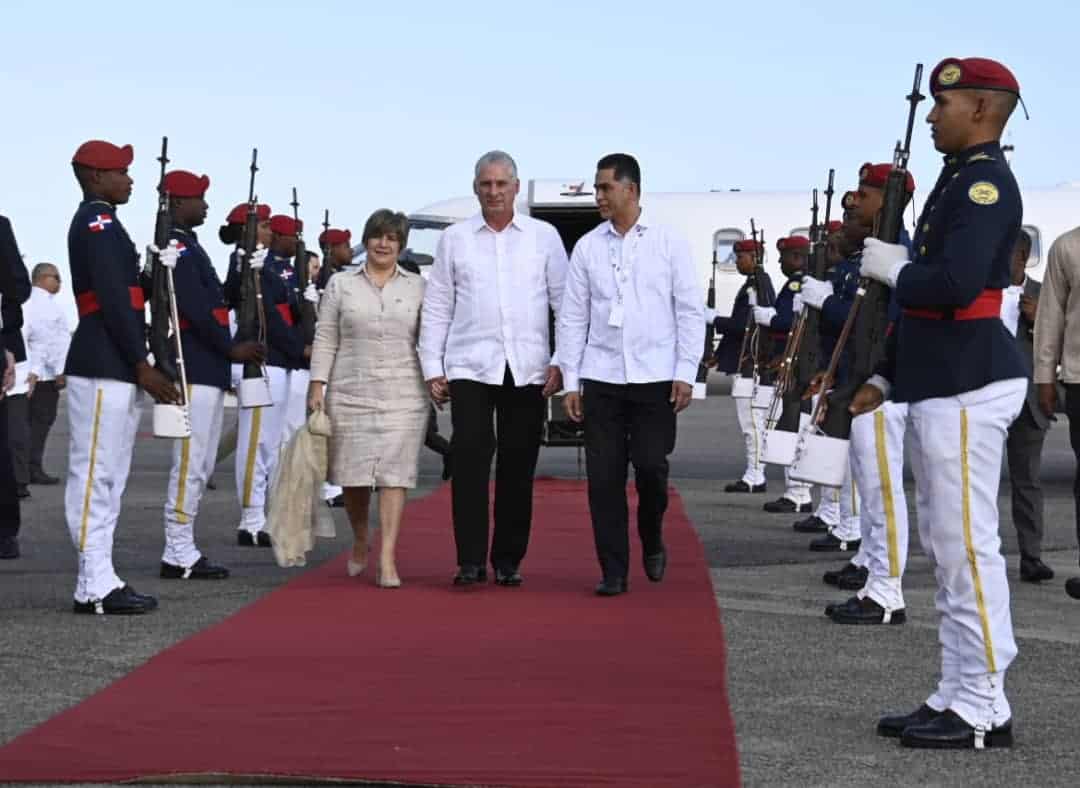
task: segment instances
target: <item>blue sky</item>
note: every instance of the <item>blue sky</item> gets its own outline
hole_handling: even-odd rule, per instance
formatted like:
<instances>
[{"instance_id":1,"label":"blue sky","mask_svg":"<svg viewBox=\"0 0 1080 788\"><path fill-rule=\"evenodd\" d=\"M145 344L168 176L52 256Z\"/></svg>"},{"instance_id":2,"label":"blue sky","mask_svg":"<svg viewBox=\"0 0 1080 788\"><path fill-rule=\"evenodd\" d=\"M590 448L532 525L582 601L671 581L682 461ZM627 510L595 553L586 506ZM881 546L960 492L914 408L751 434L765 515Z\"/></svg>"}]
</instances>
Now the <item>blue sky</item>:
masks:
<instances>
[{"instance_id":1,"label":"blue sky","mask_svg":"<svg viewBox=\"0 0 1080 788\"><path fill-rule=\"evenodd\" d=\"M211 176L211 216L202 233L220 269L226 260L215 231L228 208L245 198L249 150L260 148L259 197L286 211L290 186L298 186L305 220L315 226L329 207L334 224L359 231L369 212L382 206L409 211L439 199L468 193L476 156L493 147L505 148L518 159L522 177L591 177L598 156L619 149L640 158L648 190L811 189L835 166L843 188L863 160L887 160L903 125L914 62L926 63L926 74L942 56L990 56L1006 62L1016 74L1033 119L1013 118L1010 140L1018 149L1013 166L1024 188L1041 188L1080 178L1074 138L1080 126L1075 50L1080 12L1063 3L848 3L598 2L491 3L191 2L167 6L143 2L82 3L5 0L0 85L7 133L1 150L0 211L11 218L28 262L53 258L66 269L66 231L79 197L68 163L76 146L88 137L135 145L135 195L120 215L138 244L145 244L152 230L160 137L168 133L173 165ZM929 102L920 111L911 166L921 184L933 182L939 163L923 123Z\"/></svg>"}]
</instances>

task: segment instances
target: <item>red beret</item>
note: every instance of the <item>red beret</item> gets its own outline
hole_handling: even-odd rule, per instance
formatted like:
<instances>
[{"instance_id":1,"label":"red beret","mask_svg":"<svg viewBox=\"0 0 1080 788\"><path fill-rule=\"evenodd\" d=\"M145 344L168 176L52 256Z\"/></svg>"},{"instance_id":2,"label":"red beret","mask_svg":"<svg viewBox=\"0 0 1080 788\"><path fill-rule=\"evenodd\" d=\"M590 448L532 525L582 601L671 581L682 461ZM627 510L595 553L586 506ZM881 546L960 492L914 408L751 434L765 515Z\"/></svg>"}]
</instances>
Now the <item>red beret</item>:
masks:
<instances>
[{"instance_id":1,"label":"red beret","mask_svg":"<svg viewBox=\"0 0 1080 788\"><path fill-rule=\"evenodd\" d=\"M931 94L935 96L941 91L953 89L978 89L997 90L1012 93L1019 96L1020 90L1017 80L1010 70L1002 64L992 60L981 58L946 58L937 65L931 74L930 83Z\"/></svg>"},{"instance_id":2,"label":"red beret","mask_svg":"<svg viewBox=\"0 0 1080 788\"><path fill-rule=\"evenodd\" d=\"M795 251L808 250L810 246L810 240L805 236L797 235L793 235L786 238L780 238L777 243L779 251Z\"/></svg>"},{"instance_id":3,"label":"red beret","mask_svg":"<svg viewBox=\"0 0 1080 788\"><path fill-rule=\"evenodd\" d=\"M78 148L73 157L72 163L100 170L118 170L127 168L133 160L133 149L131 145L118 147L108 142L99 140L92 140L84 143Z\"/></svg>"},{"instance_id":4,"label":"red beret","mask_svg":"<svg viewBox=\"0 0 1080 788\"><path fill-rule=\"evenodd\" d=\"M750 239L743 239L736 241L733 248L736 253L741 252L758 252L763 248L763 244L761 242Z\"/></svg>"},{"instance_id":5,"label":"red beret","mask_svg":"<svg viewBox=\"0 0 1080 788\"><path fill-rule=\"evenodd\" d=\"M888 163L876 164L866 163L859 169L859 184L877 188L883 188L887 181L889 175L892 170L892 165ZM913 177L909 170L906 179L906 190L909 195L914 193L915 188L915 183Z\"/></svg>"},{"instance_id":6,"label":"red beret","mask_svg":"<svg viewBox=\"0 0 1080 788\"><path fill-rule=\"evenodd\" d=\"M830 220L825 229L826 233L829 234L839 231L843 228L843 222L839 220Z\"/></svg>"},{"instance_id":7,"label":"red beret","mask_svg":"<svg viewBox=\"0 0 1080 788\"><path fill-rule=\"evenodd\" d=\"M303 222L287 215L279 214L270 217L270 229L276 234L286 236L296 236L303 228Z\"/></svg>"},{"instance_id":8,"label":"red beret","mask_svg":"<svg viewBox=\"0 0 1080 788\"><path fill-rule=\"evenodd\" d=\"M248 212L248 203L244 202L234 207L227 216L226 221L227 224L245 224ZM256 208L256 214L259 221L265 221L271 217L271 207L266 204L258 204Z\"/></svg>"},{"instance_id":9,"label":"red beret","mask_svg":"<svg viewBox=\"0 0 1080 788\"><path fill-rule=\"evenodd\" d=\"M351 231L331 228L321 233L318 239L320 246L331 246L337 244L351 244Z\"/></svg>"},{"instance_id":10,"label":"red beret","mask_svg":"<svg viewBox=\"0 0 1080 788\"><path fill-rule=\"evenodd\" d=\"M162 186L164 191L168 192L170 196L183 198L192 197L203 197L210 184L210 180L207 175L197 176L190 172L182 170L174 170L165 175Z\"/></svg>"}]
</instances>

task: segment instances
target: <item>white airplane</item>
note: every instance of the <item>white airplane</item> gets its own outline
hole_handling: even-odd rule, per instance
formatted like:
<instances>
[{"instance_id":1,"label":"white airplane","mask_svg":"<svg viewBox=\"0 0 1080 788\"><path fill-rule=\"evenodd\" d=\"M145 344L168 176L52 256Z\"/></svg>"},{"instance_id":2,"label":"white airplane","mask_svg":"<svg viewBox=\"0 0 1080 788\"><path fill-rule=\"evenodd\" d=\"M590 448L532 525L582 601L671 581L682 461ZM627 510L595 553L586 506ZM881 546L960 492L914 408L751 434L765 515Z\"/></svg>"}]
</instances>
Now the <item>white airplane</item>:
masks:
<instances>
[{"instance_id":1,"label":"white airplane","mask_svg":"<svg viewBox=\"0 0 1080 788\"><path fill-rule=\"evenodd\" d=\"M734 268L733 243L750 236L750 218L766 236L766 269L778 289L783 280L774 243L778 237L809 233L811 194L796 192L729 191L700 193L645 193L641 203L654 219L679 229L689 241L700 270L703 298L711 276L714 251L716 256L716 308L720 314L727 314L744 279ZM590 179L537 179L528 181L527 195L518 201L517 210L555 225L570 252L578 239L601 221L595 203ZM1024 192L1024 227L1034 240L1028 267L1033 278L1041 280L1047 251L1053 240L1080 223L1080 181L1049 190ZM477 198L470 196L435 202L410 214L408 247L421 265L429 263L443 229L478 212ZM838 205L845 188L837 186L831 218L838 219L843 211ZM910 231L918 215L914 203L904 218ZM820 218L824 220L824 197L820 198Z\"/></svg>"}]
</instances>

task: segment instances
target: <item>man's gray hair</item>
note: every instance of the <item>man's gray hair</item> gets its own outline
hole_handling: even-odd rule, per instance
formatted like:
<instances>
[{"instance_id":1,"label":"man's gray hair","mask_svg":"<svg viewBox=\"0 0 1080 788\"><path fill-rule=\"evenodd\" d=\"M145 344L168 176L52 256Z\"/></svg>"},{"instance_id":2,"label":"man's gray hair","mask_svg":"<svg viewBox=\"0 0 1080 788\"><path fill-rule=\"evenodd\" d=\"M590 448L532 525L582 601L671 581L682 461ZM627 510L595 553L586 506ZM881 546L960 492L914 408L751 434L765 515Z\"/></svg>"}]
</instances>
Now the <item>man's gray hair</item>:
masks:
<instances>
[{"instance_id":1,"label":"man's gray hair","mask_svg":"<svg viewBox=\"0 0 1080 788\"><path fill-rule=\"evenodd\" d=\"M509 169L512 178L516 180L518 176L516 163L512 157L506 152L499 150L493 150L486 153L479 158L475 166L475 178L479 177L482 169L488 166L496 164L504 165Z\"/></svg>"},{"instance_id":2,"label":"man's gray hair","mask_svg":"<svg viewBox=\"0 0 1080 788\"><path fill-rule=\"evenodd\" d=\"M47 262L43 262L36 264L32 270L31 278L32 282L38 281L45 276L54 272L58 272L57 268L54 264Z\"/></svg>"}]
</instances>

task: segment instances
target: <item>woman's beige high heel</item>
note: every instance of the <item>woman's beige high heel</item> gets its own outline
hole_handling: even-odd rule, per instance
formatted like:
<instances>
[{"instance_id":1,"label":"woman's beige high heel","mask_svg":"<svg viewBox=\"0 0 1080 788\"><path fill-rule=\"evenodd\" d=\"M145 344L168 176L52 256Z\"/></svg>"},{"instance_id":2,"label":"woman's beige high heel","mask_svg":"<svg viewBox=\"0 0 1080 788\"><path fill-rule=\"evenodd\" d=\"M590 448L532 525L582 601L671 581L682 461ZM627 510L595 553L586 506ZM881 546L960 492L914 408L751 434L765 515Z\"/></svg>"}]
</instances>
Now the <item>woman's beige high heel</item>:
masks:
<instances>
[{"instance_id":1,"label":"woman's beige high heel","mask_svg":"<svg viewBox=\"0 0 1080 788\"><path fill-rule=\"evenodd\" d=\"M381 588L401 588L402 583L399 577L392 580L384 579L382 573L381 569L378 569L376 577L376 585Z\"/></svg>"}]
</instances>

